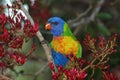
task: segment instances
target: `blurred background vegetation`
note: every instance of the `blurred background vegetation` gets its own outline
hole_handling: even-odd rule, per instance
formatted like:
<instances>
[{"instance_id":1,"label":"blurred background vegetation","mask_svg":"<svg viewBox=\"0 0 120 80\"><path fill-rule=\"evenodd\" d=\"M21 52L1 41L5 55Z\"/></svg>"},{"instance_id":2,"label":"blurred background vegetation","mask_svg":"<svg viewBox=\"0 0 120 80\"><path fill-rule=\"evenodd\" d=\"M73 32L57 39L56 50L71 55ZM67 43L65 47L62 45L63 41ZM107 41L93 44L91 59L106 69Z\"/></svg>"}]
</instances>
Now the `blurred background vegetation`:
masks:
<instances>
[{"instance_id":1,"label":"blurred background vegetation","mask_svg":"<svg viewBox=\"0 0 120 80\"><path fill-rule=\"evenodd\" d=\"M40 30L44 37L48 42L50 42L52 38L52 36L49 32L44 29L44 26L47 21L47 19L53 16L58 16L64 19L69 25L72 31L77 38L81 43L81 45L85 36L88 32L92 34L93 37L98 37L96 36L101 35L105 37L106 38L110 37L111 34L116 33L118 34L117 45L118 45L116 53L111 55L110 58L110 63L109 63L111 66L110 71L113 71L117 76L120 80L120 34L119 36L120 32L120 0L22 0L24 5L28 10L30 14L33 18L36 23L39 23L40 27ZM16 66L15 69L15 73L14 71L12 72L9 70L7 70L7 73L11 73L15 78L15 80L51 80L51 73L48 64L48 62L44 53L44 51L37 37L32 38L29 42L24 44L22 50L25 54L31 48L31 44L34 43L38 46L37 47L34 53L31 55L29 60L22 66ZM83 48L83 55L85 58L89 57L89 51L84 48L84 45ZM0 5L6 6L6 4L10 4L8 0L0 0ZM14 0L10 0L12 2Z\"/></svg>"}]
</instances>

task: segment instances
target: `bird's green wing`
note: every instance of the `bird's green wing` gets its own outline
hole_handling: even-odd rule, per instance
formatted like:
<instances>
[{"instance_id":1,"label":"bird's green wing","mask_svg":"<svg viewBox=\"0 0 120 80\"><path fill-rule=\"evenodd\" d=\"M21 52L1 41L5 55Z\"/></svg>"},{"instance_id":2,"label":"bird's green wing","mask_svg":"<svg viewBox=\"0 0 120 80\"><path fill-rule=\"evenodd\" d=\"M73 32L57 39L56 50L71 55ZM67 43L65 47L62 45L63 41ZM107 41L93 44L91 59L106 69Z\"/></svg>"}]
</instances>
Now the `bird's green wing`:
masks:
<instances>
[{"instance_id":1,"label":"bird's green wing","mask_svg":"<svg viewBox=\"0 0 120 80\"><path fill-rule=\"evenodd\" d=\"M63 36L70 36L75 40L77 40L71 31L67 23L64 24ZM78 48L78 52L76 56L78 58L80 58L82 55L82 47L80 43L78 47L80 48Z\"/></svg>"},{"instance_id":2,"label":"bird's green wing","mask_svg":"<svg viewBox=\"0 0 120 80\"><path fill-rule=\"evenodd\" d=\"M66 36L70 36L75 40L77 39L75 37L68 26L67 22L66 24L65 22L64 27L63 34L61 35Z\"/></svg>"},{"instance_id":3,"label":"bird's green wing","mask_svg":"<svg viewBox=\"0 0 120 80\"><path fill-rule=\"evenodd\" d=\"M81 58L82 56L82 48L81 44L78 45L79 49L78 47L78 52L76 56L77 58Z\"/></svg>"}]
</instances>

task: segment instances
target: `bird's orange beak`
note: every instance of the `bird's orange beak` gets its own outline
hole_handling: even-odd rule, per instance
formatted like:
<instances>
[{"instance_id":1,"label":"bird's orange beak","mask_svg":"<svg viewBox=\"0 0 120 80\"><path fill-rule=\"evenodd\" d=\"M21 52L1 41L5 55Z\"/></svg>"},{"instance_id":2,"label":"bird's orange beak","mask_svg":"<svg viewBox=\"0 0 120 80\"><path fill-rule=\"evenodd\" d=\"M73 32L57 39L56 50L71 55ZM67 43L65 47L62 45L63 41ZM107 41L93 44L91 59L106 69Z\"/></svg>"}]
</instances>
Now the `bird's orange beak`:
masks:
<instances>
[{"instance_id":1,"label":"bird's orange beak","mask_svg":"<svg viewBox=\"0 0 120 80\"><path fill-rule=\"evenodd\" d=\"M49 23L48 22L45 26L46 31L47 30L51 30L51 24Z\"/></svg>"}]
</instances>

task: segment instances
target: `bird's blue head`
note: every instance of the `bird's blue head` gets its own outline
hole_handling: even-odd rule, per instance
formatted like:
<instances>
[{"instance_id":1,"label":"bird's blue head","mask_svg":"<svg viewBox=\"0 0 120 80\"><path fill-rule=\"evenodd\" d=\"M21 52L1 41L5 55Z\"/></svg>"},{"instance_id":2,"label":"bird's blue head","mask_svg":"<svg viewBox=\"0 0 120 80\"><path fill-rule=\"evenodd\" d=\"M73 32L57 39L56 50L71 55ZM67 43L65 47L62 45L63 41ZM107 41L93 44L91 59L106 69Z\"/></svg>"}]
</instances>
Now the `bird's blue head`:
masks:
<instances>
[{"instance_id":1,"label":"bird's blue head","mask_svg":"<svg viewBox=\"0 0 120 80\"><path fill-rule=\"evenodd\" d=\"M53 35L54 36L60 36L63 32L65 21L58 17L51 17L53 18L49 18L47 23L46 23L45 27L48 31L49 29L50 31Z\"/></svg>"}]
</instances>

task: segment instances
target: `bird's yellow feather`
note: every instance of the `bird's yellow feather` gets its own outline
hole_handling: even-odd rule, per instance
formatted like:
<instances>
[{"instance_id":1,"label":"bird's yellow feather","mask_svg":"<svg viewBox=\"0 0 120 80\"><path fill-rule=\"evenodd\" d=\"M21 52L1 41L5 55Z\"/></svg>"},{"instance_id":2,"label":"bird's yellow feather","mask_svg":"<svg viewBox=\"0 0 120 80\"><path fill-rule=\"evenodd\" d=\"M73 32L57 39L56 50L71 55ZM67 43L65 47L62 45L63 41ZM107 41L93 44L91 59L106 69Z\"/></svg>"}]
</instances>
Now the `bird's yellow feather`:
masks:
<instances>
[{"instance_id":1,"label":"bird's yellow feather","mask_svg":"<svg viewBox=\"0 0 120 80\"><path fill-rule=\"evenodd\" d=\"M68 55L72 53L72 54L76 55L78 52L78 42L73 39L72 37L68 36L62 36L60 37L54 37L51 43L52 44L52 48L57 52L59 52L63 54Z\"/></svg>"}]
</instances>

